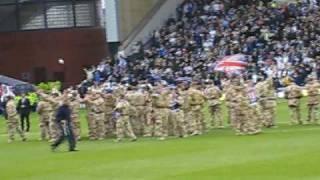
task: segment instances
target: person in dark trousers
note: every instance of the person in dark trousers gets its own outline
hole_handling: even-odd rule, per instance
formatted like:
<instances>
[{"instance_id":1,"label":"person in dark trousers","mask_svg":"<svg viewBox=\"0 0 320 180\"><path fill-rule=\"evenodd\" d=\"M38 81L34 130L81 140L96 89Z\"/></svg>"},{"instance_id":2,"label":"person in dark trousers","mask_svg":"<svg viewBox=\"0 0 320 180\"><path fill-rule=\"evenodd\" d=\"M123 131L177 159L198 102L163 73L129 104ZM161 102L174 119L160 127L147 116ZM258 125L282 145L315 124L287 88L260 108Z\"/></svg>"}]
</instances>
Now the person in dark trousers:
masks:
<instances>
[{"instance_id":1,"label":"person in dark trousers","mask_svg":"<svg viewBox=\"0 0 320 180\"><path fill-rule=\"evenodd\" d=\"M21 130L24 131L29 132L30 128L30 122L29 117L31 109L30 101L26 96L26 94L22 94L22 98L19 101L17 106L18 112L20 115L21 126ZM25 121L26 123L26 130L25 127Z\"/></svg>"},{"instance_id":2,"label":"person in dark trousers","mask_svg":"<svg viewBox=\"0 0 320 180\"><path fill-rule=\"evenodd\" d=\"M74 148L76 148L76 142L75 137L72 130L71 119L71 110L67 101L64 101L62 105L58 108L56 113L56 117L55 122L56 120L60 133L60 135L56 141L51 144L51 147L52 151L55 151L59 145L61 145L65 139L67 139L69 144L69 151L78 151Z\"/></svg>"}]
</instances>

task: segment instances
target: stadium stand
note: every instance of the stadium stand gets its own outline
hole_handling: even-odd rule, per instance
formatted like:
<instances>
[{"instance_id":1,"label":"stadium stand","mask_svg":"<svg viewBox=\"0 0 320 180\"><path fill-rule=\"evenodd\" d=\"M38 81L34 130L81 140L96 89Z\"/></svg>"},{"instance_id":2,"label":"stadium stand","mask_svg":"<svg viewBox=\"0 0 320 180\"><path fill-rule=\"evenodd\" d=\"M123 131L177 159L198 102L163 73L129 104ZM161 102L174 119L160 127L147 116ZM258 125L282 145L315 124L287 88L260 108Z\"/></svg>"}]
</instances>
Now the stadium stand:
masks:
<instances>
[{"instance_id":1,"label":"stadium stand","mask_svg":"<svg viewBox=\"0 0 320 180\"><path fill-rule=\"evenodd\" d=\"M319 43L320 39L319 12L319 1L304 1L284 3L279 3L267 1L205 0L185 0L176 10L176 18L169 18L164 26L154 32L148 45L138 41L132 50L133 54L127 57L124 52L119 52L115 64L103 62L89 71L89 81L99 82L103 81L136 83L140 80L149 80L149 82L164 80L171 84L175 84L175 80L188 78L199 79L213 79L218 86L220 84L220 80L224 78L223 74L214 71L217 60L229 55L241 53L247 56L248 67L243 76L249 79L257 79L273 76L276 81L277 87L285 86L287 81L294 81L299 85L304 85L306 77L312 73L319 74L320 47Z\"/></svg>"}]
</instances>

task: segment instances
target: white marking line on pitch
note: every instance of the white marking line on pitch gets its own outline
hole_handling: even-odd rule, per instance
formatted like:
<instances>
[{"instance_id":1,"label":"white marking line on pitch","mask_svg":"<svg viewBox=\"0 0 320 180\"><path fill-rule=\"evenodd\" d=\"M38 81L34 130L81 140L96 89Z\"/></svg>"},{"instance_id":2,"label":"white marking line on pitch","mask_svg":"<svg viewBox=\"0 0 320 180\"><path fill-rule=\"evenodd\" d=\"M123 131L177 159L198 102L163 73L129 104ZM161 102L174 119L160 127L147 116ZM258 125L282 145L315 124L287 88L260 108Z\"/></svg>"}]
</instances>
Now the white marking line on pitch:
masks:
<instances>
[{"instance_id":1,"label":"white marking line on pitch","mask_svg":"<svg viewBox=\"0 0 320 180\"><path fill-rule=\"evenodd\" d=\"M312 128L298 129L289 129L285 130L277 129L279 130L275 129L268 131L263 131L263 133L272 133L276 132L277 133L281 132L285 133L292 132L298 132L307 131L311 131L320 130L320 126L319 128Z\"/></svg>"},{"instance_id":2,"label":"white marking line on pitch","mask_svg":"<svg viewBox=\"0 0 320 180\"><path fill-rule=\"evenodd\" d=\"M320 130L320 127L316 128L312 128L296 129L291 129L283 130L279 128L280 129L273 129L269 131L264 131L262 132L267 134L278 133L283 133L296 132L311 131ZM31 136L36 135L38 135L38 133L29 133L28 132L27 137L31 135ZM0 134L0 137L7 136L7 134ZM18 137L18 134L17 135Z\"/></svg>"},{"instance_id":3,"label":"white marking line on pitch","mask_svg":"<svg viewBox=\"0 0 320 180\"><path fill-rule=\"evenodd\" d=\"M29 136L37 135L40 135L40 133L26 133L24 134L28 137ZM0 137L7 136L7 134L0 134ZM19 134L18 133L14 134L18 137L19 137Z\"/></svg>"}]
</instances>

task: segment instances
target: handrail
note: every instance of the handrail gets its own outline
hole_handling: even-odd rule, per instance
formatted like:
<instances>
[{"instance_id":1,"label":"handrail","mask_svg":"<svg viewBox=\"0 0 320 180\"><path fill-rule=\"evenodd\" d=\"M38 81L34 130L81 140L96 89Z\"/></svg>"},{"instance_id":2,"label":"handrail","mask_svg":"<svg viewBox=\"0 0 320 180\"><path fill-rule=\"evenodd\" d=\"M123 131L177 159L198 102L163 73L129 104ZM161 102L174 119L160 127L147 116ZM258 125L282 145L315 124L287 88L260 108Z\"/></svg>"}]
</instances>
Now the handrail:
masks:
<instances>
[{"instance_id":1,"label":"handrail","mask_svg":"<svg viewBox=\"0 0 320 180\"><path fill-rule=\"evenodd\" d=\"M123 42L120 48L122 49L126 49L130 44L131 42L136 36L143 28L156 13L159 8L169 0L159 0L155 6L154 4L154 6L143 18L135 27L129 34L126 38L124 38Z\"/></svg>"}]
</instances>

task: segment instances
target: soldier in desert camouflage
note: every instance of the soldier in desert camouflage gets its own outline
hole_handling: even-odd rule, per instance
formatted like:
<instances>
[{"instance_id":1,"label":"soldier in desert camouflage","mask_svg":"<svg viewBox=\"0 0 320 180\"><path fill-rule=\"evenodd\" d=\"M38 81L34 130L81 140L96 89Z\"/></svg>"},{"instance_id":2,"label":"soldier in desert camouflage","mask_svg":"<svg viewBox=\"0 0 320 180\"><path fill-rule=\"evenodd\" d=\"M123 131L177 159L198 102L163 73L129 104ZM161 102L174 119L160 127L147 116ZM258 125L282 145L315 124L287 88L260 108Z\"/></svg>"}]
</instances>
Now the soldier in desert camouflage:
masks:
<instances>
[{"instance_id":1,"label":"soldier in desert camouflage","mask_svg":"<svg viewBox=\"0 0 320 180\"><path fill-rule=\"evenodd\" d=\"M144 131L144 124L146 121L146 113L147 97L145 93L142 91L144 90L135 86L131 86L130 89L130 91L128 92L126 97L129 102L131 106L133 106L135 111L133 115L132 116L131 124L132 124L134 132L137 135L143 135Z\"/></svg>"},{"instance_id":2,"label":"soldier in desert camouflage","mask_svg":"<svg viewBox=\"0 0 320 180\"><path fill-rule=\"evenodd\" d=\"M105 119L104 112L104 100L98 90L91 90L89 94L85 97L84 102L86 103L88 112L88 117L89 137L90 140L103 140L105 137L105 130L104 117Z\"/></svg>"},{"instance_id":3,"label":"soldier in desert camouflage","mask_svg":"<svg viewBox=\"0 0 320 180\"><path fill-rule=\"evenodd\" d=\"M271 127L275 126L275 115L276 101L275 90L273 84L273 80L271 77L267 79L267 80L259 82L256 86L258 97L259 95L259 104L258 104L261 111L261 115L262 123L265 127Z\"/></svg>"},{"instance_id":4,"label":"soldier in desert camouflage","mask_svg":"<svg viewBox=\"0 0 320 180\"><path fill-rule=\"evenodd\" d=\"M81 102L80 98L76 92L70 92L69 97L70 101L69 105L71 110L71 125L73 132L74 135L76 140L80 140L81 138L81 124L79 116L80 112L80 106Z\"/></svg>"},{"instance_id":5,"label":"soldier in desert camouflage","mask_svg":"<svg viewBox=\"0 0 320 180\"><path fill-rule=\"evenodd\" d=\"M107 88L106 93L102 94L102 95L104 99L104 106L105 110L104 111L105 115L104 124L105 124L106 136L110 136L114 134L115 132L115 123L113 119L113 111L115 107L116 102L116 98L114 94L113 95L113 90Z\"/></svg>"},{"instance_id":6,"label":"soldier in desert camouflage","mask_svg":"<svg viewBox=\"0 0 320 180\"><path fill-rule=\"evenodd\" d=\"M58 108L59 104L62 100L62 96L61 95L58 91L53 91L50 96L46 94L41 90L37 90L38 95L44 100L50 103L52 111L50 114L51 114L50 123L50 129L51 137L50 142L52 142L56 141L60 133L57 124L55 120L56 112Z\"/></svg>"},{"instance_id":7,"label":"soldier in desert camouflage","mask_svg":"<svg viewBox=\"0 0 320 180\"><path fill-rule=\"evenodd\" d=\"M114 110L116 114L116 132L117 138L116 142L118 142L122 141L125 136L126 135L130 137L131 139L131 141L136 141L137 139L132 129L131 123L130 120L130 113L131 109L130 104L126 99L124 94L119 94L119 98L117 102Z\"/></svg>"},{"instance_id":8,"label":"soldier in desert camouflage","mask_svg":"<svg viewBox=\"0 0 320 180\"><path fill-rule=\"evenodd\" d=\"M155 125L155 136L159 137L159 140L165 140L168 135L168 126L169 116L170 108L169 110L170 104L170 95L169 97L170 92L165 82L162 82L157 85L156 89L152 95L152 100L154 109Z\"/></svg>"},{"instance_id":9,"label":"soldier in desert camouflage","mask_svg":"<svg viewBox=\"0 0 320 180\"><path fill-rule=\"evenodd\" d=\"M308 117L307 122L310 123L318 124L318 117L317 117L319 101L319 93L320 85L318 81L315 78L311 77L310 77L306 80L308 80L307 84L305 87L307 91L308 95L308 99L307 103L308 109Z\"/></svg>"},{"instance_id":10,"label":"soldier in desert camouflage","mask_svg":"<svg viewBox=\"0 0 320 180\"><path fill-rule=\"evenodd\" d=\"M205 102L205 97L203 92L199 90L200 86L200 83L198 82L193 82L190 89L188 90L188 94L190 97L189 101L191 108L192 127L192 134L190 135L201 135L203 132L205 127L204 126L204 117L202 111L203 106Z\"/></svg>"},{"instance_id":11,"label":"soldier in desert camouflage","mask_svg":"<svg viewBox=\"0 0 320 180\"><path fill-rule=\"evenodd\" d=\"M290 112L290 117L291 125L296 124L303 124L303 122L301 119L300 98L301 100L302 94L302 88L296 85L295 83L291 82L289 86L287 87L285 91L285 95L288 100L288 104Z\"/></svg>"},{"instance_id":12,"label":"soldier in desert camouflage","mask_svg":"<svg viewBox=\"0 0 320 180\"><path fill-rule=\"evenodd\" d=\"M51 119L52 117L52 107L49 102L46 101L41 99L38 103L36 111L39 115L39 119L40 135L40 140L47 140L51 139L50 126Z\"/></svg>"},{"instance_id":13,"label":"soldier in desert camouflage","mask_svg":"<svg viewBox=\"0 0 320 180\"><path fill-rule=\"evenodd\" d=\"M187 132L187 128L184 116L184 112L181 107L184 103L184 99L180 92L179 93L179 89L173 89L171 92L171 103L170 120L172 123L172 127L171 127L173 131L173 135L178 137L182 137L184 138L188 136Z\"/></svg>"},{"instance_id":14,"label":"soldier in desert camouflage","mask_svg":"<svg viewBox=\"0 0 320 180\"><path fill-rule=\"evenodd\" d=\"M209 109L211 116L210 121L211 119L210 124L212 128L224 128L223 121L221 113L221 104L220 99L222 96L222 94L220 90L217 86L214 86L213 81L208 81L207 84L207 86L205 90L205 96L206 96L209 107Z\"/></svg>"},{"instance_id":15,"label":"soldier in desert camouflage","mask_svg":"<svg viewBox=\"0 0 320 180\"><path fill-rule=\"evenodd\" d=\"M10 143L14 140L14 136L16 132L19 134L22 140L22 141L26 141L26 138L23 131L20 128L19 123L19 119L18 114L16 109L16 105L13 97L12 96L8 96L8 101L6 105L7 121L8 139L8 143Z\"/></svg>"}]
</instances>

